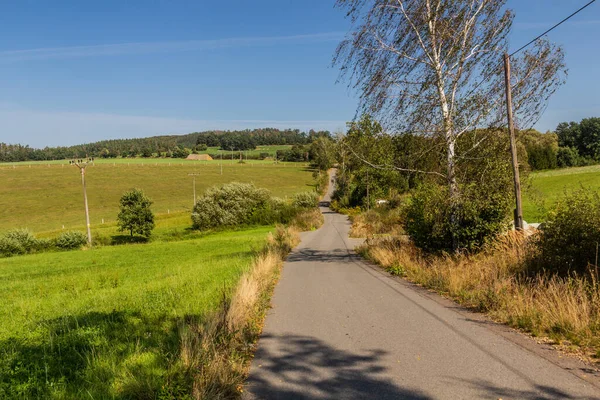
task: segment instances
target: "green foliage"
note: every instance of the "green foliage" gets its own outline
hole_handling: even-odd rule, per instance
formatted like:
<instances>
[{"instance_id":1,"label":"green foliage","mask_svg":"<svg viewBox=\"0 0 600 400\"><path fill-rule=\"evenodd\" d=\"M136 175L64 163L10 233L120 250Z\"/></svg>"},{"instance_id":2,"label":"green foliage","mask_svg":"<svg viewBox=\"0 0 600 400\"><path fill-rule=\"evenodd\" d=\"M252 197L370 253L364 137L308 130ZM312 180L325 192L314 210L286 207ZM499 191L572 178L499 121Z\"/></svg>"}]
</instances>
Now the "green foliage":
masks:
<instances>
[{"instance_id":1,"label":"green foliage","mask_svg":"<svg viewBox=\"0 0 600 400\"><path fill-rule=\"evenodd\" d=\"M600 161L600 118L587 118L578 123L574 122L567 123L563 122L558 125L556 131L560 147L568 147L575 148L582 157L592 159L596 161Z\"/></svg>"},{"instance_id":2,"label":"green foliage","mask_svg":"<svg viewBox=\"0 0 600 400\"><path fill-rule=\"evenodd\" d=\"M293 205L298 208L303 209L314 208L318 206L319 201L319 197L318 193L314 192L301 192L294 195L293 200Z\"/></svg>"},{"instance_id":3,"label":"green foliage","mask_svg":"<svg viewBox=\"0 0 600 400\"><path fill-rule=\"evenodd\" d=\"M24 249L26 253L31 253L38 249L38 242L34 235L30 231L26 229L16 229L6 232L4 236L10 240L13 240L18 243Z\"/></svg>"},{"instance_id":4,"label":"green foliage","mask_svg":"<svg viewBox=\"0 0 600 400\"><path fill-rule=\"evenodd\" d=\"M411 201L406 210L405 230L417 246L429 252L452 251L453 247L453 240L457 242L458 248L473 251L480 249L486 242L508 228L508 221L507 217L509 206L508 198L505 193L489 191L484 187L475 184L461 187L461 196L456 204L451 203L447 187L434 184L429 184L423 186L413 194Z\"/></svg>"},{"instance_id":5,"label":"green foliage","mask_svg":"<svg viewBox=\"0 0 600 400\"><path fill-rule=\"evenodd\" d=\"M596 264L597 251L600 244L600 196L597 191L586 189L581 189L575 192L567 194L561 199L550 213L535 243L537 252L532 261L532 266L537 270L543 270L564 275L574 272L581 274L588 272L588 264Z\"/></svg>"},{"instance_id":6,"label":"green foliage","mask_svg":"<svg viewBox=\"0 0 600 400\"><path fill-rule=\"evenodd\" d=\"M135 233L147 238L150 237L155 225L154 222L154 216L150 208L152 201L146 196L142 190L138 189L134 189L123 194L120 200L120 211L117 217L118 221L118 231L129 231L131 236Z\"/></svg>"},{"instance_id":7,"label":"green foliage","mask_svg":"<svg viewBox=\"0 0 600 400\"><path fill-rule=\"evenodd\" d=\"M557 166L561 168L579 166L581 162L580 159L581 158L576 148L572 147L559 147L557 153Z\"/></svg>"},{"instance_id":8,"label":"green foliage","mask_svg":"<svg viewBox=\"0 0 600 400\"><path fill-rule=\"evenodd\" d=\"M6 257L10 257L16 255L25 254L26 252L19 242L11 238L4 236L0 237L0 256Z\"/></svg>"},{"instance_id":9,"label":"green foliage","mask_svg":"<svg viewBox=\"0 0 600 400\"><path fill-rule=\"evenodd\" d=\"M334 142L330 138L326 137L320 137L314 140L310 146L309 155L310 153L311 164L317 168L322 171L327 171L333 165L335 161L334 156Z\"/></svg>"},{"instance_id":10,"label":"green foliage","mask_svg":"<svg viewBox=\"0 0 600 400\"><path fill-rule=\"evenodd\" d=\"M60 234L55 240L55 246L60 249L65 250L70 250L79 249L87 244L87 236L85 233L77 231L68 231Z\"/></svg>"},{"instance_id":11,"label":"green foliage","mask_svg":"<svg viewBox=\"0 0 600 400\"><path fill-rule=\"evenodd\" d=\"M252 219L253 215L261 213L269 207L269 203L270 195L268 190L257 188L252 184L234 182L218 187L214 187L207 189L205 193L198 198L194 206L192 214L193 229L205 229L223 226L232 226L249 223Z\"/></svg>"},{"instance_id":12,"label":"green foliage","mask_svg":"<svg viewBox=\"0 0 600 400\"><path fill-rule=\"evenodd\" d=\"M306 146L297 144L292 146L290 150L276 150L276 158L281 161L294 162L303 162L309 160L309 150Z\"/></svg>"},{"instance_id":13,"label":"green foliage","mask_svg":"<svg viewBox=\"0 0 600 400\"><path fill-rule=\"evenodd\" d=\"M556 135L552 133L543 134L535 130L520 131L518 138L519 142L523 143L525 148L528 163L532 170L540 170L553 169L557 167L557 162L558 140Z\"/></svg>"},{"instance_id":14,"label":"green foliage","mask_svg":"<svg viewBox=\"0 0 600 400\"><path fill-rule=\"evenodd\" d=\"M32 253L45 250L51 246L50 240L38 239L27 229L15 229L5 233L4 235L0 237L0 256L8 257L18 255Z\"/></svg>"}]
</instances>

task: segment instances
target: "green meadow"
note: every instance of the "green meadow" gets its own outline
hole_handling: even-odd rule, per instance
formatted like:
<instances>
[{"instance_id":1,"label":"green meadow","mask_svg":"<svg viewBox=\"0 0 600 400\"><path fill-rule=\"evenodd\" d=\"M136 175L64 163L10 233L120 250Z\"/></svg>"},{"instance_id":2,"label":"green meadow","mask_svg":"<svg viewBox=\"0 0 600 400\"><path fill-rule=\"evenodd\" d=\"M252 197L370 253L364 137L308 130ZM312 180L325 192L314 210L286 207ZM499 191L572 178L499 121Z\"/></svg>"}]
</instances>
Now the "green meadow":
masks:
<instances>
[{"instance_id":1,"label":"green meadow","mask_svg":"<svg viewBox=\"0 0 600 400\"><path fill-rule=\"evenodd\" d=\"M229 160L206 162L175 160L126 159L122 160L99 160L85 169L94 247L80 251L60 252L55 251L0 259L0 398L70 399L141 398L186 399L193 384L180 355L182 330L200 321L227 296L247 269L273 227L242 227L231 230L199 232L191 229L190 213L193 202L193 177L187 174L195 174L197 196L208 187L234 181L247 182L269 189L274 196L287 197L315 188L311 170L305 164L252 161L244 164ZM41 237L56 237L64 229L84 230L83 194L79 169L63 161L51 163L0 164L0 232L15 228L28 228ZM154 202L156 227L149 242L141 243L117 231L116 220L120 195L133 187L143 189Z\"/></svg>"},{"instance_id":2,"label":"green meadow","mask_svg":"<svg viewBox=\"0 0 600 400\"><path fill-rule=\"evenodd\" d=\"M116 219L119 199L123 192L134 187L143 189L154 202L152 209L158 215L189 212L193 204L193 177L187 174L196 174L196 194L200 194L208 187L234 181L251 182L257 186L269 189L274 196L287 197L301 191L310 190L313 183L312 174L305 164L297 163L250 162L243 164L229 161L204 161L133 159L99 160L86 169L86 181L92 227L97 228ZM85 225L82 188L79 170L64 161L57 163L0 164L0 232L15 228L27 228L36 233L66 229L83 229Z\"/></svg>"},{"instance_id":3,"label":"green meadow","mask_svg":"<svg viewBox=\"0 0 600 400\"><path fill-rule=\"evenodd\" d=\"M600 166L579 167L535 172L531 174L528 180L524 182L523 203L523 209L524 219L528 222L543 222L548 209L554 205L565 193L584 188L595 190L600 190Z\"/></svg>"},{"instance_id":4,"label":"green meadow","mask_svg":"<svg viewBox=\"0 0 600 400\"><path fill-rule=\"evenodd\" d=\"M237 281L241 273L247 269L255 252L261 248L271 226L206 235L200 238L176 241L101 247L83 251L38 254L0 259L0 394L0 398L67 398L71 399L140 398L182 398L190 385L182 368L180 356L180 332L185 322L196 321L215 308L221 298Z\"/></svg>"}]
</instances>

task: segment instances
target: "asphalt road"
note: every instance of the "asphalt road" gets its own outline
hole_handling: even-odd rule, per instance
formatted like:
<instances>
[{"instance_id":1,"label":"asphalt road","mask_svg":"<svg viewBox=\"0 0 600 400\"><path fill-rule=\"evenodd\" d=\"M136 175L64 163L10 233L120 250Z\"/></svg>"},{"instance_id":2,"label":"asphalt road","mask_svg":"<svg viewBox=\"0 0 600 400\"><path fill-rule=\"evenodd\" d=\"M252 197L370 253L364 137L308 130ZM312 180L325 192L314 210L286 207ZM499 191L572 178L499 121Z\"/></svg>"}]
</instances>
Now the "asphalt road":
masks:
<instances>
[{"instance_id":1,"label":"asphalt road","mask_svg":"<svg viewBox=\"0 0 600 400\"><path fill-rule=\"evenodd\" d=\"M349 223L346 217L322 207L326 222L320 230L303 234L301 243L288 257L272 301L273 308L268 314L245 390L245 399L590 399L600 399L600 385L597 375L583 364L569 357L562 357L554 351L504 327L492 323L480 315L466 311L448 301L385 273L365 263L352 250L357 242L348 238Z\"/></svg>"}]
</instances>

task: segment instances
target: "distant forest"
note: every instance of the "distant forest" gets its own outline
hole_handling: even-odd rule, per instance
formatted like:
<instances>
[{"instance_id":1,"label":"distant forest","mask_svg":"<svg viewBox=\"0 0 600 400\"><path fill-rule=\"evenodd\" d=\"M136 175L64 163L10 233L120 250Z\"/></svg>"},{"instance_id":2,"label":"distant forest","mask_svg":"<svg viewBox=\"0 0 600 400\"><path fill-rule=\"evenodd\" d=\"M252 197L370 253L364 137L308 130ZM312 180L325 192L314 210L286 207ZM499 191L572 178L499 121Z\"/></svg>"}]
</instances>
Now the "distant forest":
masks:
<instances>
[{"instance_id":1,"label":"distant forest","mask_svg":"<svg viewBox=\"0 0 600 400\"><path fill-rule=\"evenodd\" d=\"M316 131L302 132L297 129L290 129L282 130L274 128L262 128L261 129L234 131L214 131L196 132L183 135L168 135L143 138L107 140L66 147L46 147L42 149L34 148L25 145L0 143L0 162L36 161L91 157L111 158L122 157L169 157L178 158L185 157L192 152L199 151L204 151L209 147L218 147L223 150L232 151L239 151L250 150L262 145L305 145L309 144L318 137L330 137L330 131Z\"/></svg>"}]
</instances>

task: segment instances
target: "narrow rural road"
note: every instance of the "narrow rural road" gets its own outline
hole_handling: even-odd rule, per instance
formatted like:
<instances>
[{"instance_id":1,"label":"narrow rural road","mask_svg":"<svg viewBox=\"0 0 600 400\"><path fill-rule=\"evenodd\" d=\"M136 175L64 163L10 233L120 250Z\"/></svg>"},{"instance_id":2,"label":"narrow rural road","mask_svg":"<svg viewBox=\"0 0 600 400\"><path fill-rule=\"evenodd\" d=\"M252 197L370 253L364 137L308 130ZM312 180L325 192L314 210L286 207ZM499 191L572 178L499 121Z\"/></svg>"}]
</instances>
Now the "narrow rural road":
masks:
<instances>
[{"instance_id":1,"label":"narrow rural road","mask_svg":"<svg viewBox=\"0 0 600 400\"><path fill-rule=\"evenodd\" d=\"M272 301L273 307L268 316L251 368L245 399L586 399L600 399L598 377L583 364L569 357L563 357L523 336L488 321L477 314L468 312L453 304L401 280L394 278L362 261L352 250L356 243L347 237L350 225L346 217L322 207L326 222L321 229L303 235L302 242L288 257Z\"/></svg>"}]
</instances>

